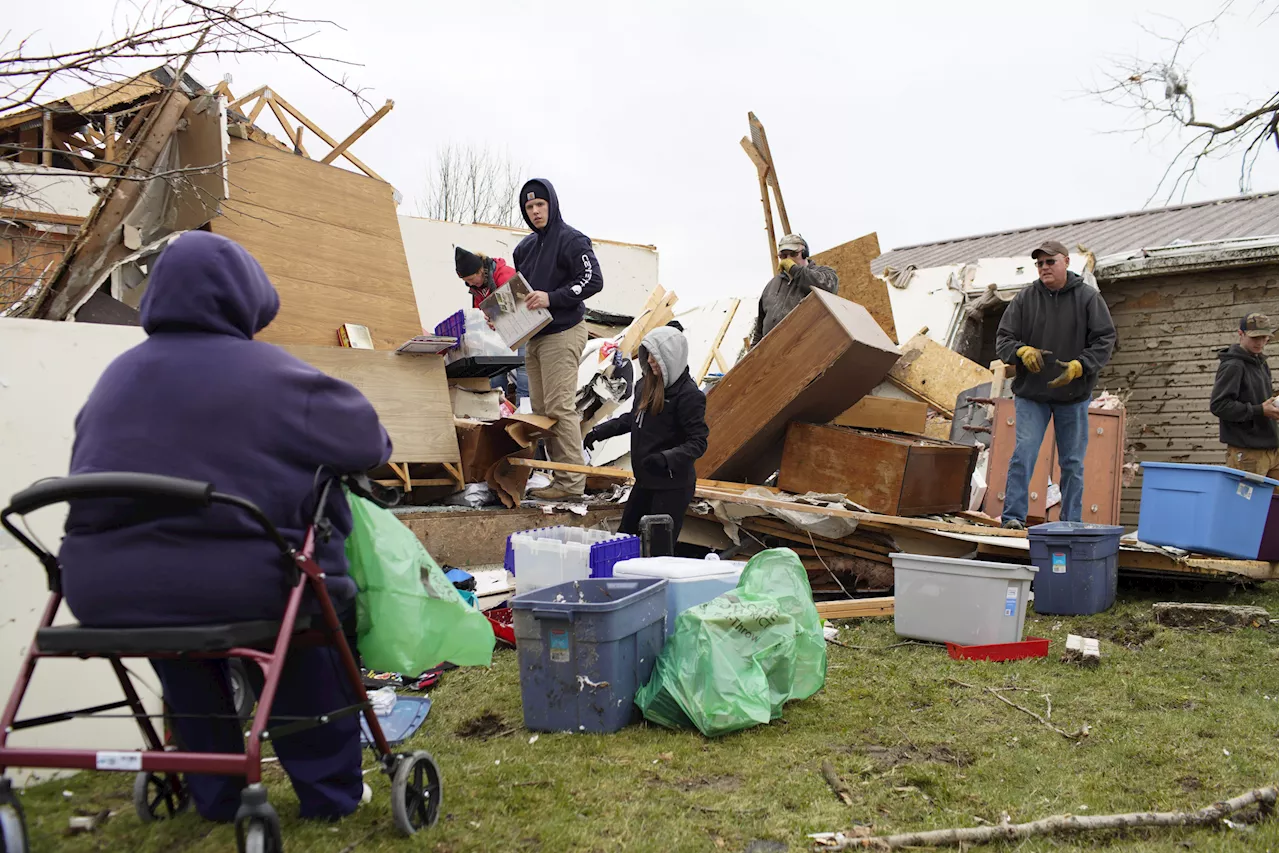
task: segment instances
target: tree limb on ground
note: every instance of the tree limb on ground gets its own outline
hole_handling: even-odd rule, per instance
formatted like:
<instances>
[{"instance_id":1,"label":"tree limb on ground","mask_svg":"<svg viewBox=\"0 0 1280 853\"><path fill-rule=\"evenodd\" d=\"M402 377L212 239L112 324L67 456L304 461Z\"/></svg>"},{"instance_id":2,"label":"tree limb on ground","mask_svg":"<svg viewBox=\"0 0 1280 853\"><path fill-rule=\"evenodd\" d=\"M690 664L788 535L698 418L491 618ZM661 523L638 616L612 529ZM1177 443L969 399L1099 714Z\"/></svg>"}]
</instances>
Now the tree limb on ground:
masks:
<instances>
[{"instance_id":1,"label":"tree limb on ground","mask_svg":"<svg viewBox=\"0 0 1280 853\"><path fill-rule=\"evenodd\" d=\"M830 833L814 836L816 849L823 850L866 849L893 850L909 847L958 846L1002 840L1020 840L1035 836L1142 827L1205 826L1216 824L1231 815L1255 804L1272 807L1277 801L1277 787L1266 787L1253 790L1232 799L1218 802L1194 812L1141 812L1113 815L1083 816L1067 815L1050 817L1028 823L938 830L873 837L849 837L839 833Z\"/></svg>"},{"instance_id":2,"label":"tree limb on ground","mask_svg":"<svg viewBox=\"0 0 1280 853\"><path fill-rule=\"evenodd\" d=\"M1069 740L1078 741L1088 737L1091 728L1087 723L1075 732L1068 732L1061 728L1052 724L1045 718L1033 711L1006 698L996 688L982 687L986 692L994 696L1002 702L1032 717L1049 729ZM963 687L975 689L975 686L949 677L950 682Z\"/></svg>"},{"instance_id":3,"label":"tree limb on ground","mask_svg":"<svg viewBox=\"0 0 1280 853\"><path fill-rule=\"evenodd\" d=\"M822 773L828 784L836 795L840 799L847 805L852 806L853 802L852 793L832 765L829 760L823 760L821 767Z\"/></svg>"}]
</instances>

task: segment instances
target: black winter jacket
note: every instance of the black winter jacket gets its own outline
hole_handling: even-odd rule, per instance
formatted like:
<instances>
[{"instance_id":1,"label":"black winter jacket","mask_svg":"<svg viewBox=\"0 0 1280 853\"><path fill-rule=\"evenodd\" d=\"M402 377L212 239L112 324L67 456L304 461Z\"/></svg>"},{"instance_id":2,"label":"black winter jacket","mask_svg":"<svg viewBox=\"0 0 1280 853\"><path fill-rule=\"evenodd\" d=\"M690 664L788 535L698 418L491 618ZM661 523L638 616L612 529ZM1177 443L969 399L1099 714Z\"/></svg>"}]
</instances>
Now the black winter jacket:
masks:
<instances>
[{"instance_id":1,"label":"black winter jacket","mask_svg":"<svg viewBox=\"0 0 1280 853\"><path fill-rule=\"evenodd\" d=\"M695 462L706 452L709 431L705 421L705 397L686 369L679 379L667 388L663 410L657 416L637 412L643 393L643 382L637 383L632 411L597 426L592 431L598 439L614 437L630 431L632 466L638 487L659 490L689 488L696 484ZM645 462L655 454L661 454L664 469L660 474L651 472Z\"/></svg>"},{"instance_id":2,"label":"black winter jacket","mask_svg":"<svg viewBox=\"0 0 1280 853\"><path fill-rule=\"evenodd\" d=\"M1104 299L1097 289L1085 284L1083 278L1071 271L1065 286L1059 291L1052 291L1037 279L1017 293L1006 309L998 327L996 346L998 357L1007 364L1020 368L1012 384L1013 395L1037 402L1076 403L1090 398L1100 371L1109 361L1116 341L1116 331ZM1045 356L1045 366L1037 375L1024 369L1016 351L1025 345L1052 352ZM1068 362L1079 359L1083 370L1083 376L1060 388L1051 389L1046 386L1062 372L1056 361Z\"/></svg>"},{"instance_id":3,"label":"black winter jacket","mask_svg":"<svg viewBox=\"0 0 1280 853\"><path fill-rule=\"evenodd\" d=\"M533 231L515 247L512 258L516 268L534 289L547 292L553 321L535 337L562 332L582 322L585 312L585 300L601 291L604 280L589 237L564 222L554 187L546 179L533 179L544 185L549 196L548 224L540 231L535 229L521 206L525 221Z\"/></svg>"},{"instance_id":4,"label":"black winter jacket","mask_svg":"<svg viewBox=\"0 0 1280 853\"><path fill-rule=\"evenodd\" d=\"M1220 420L1219 435L1223 443L1234 447L1254 449L1276 449L1278 442L1277 422L1269 419L1262 413L1262 404L1273 396L1271 373L1264 354L1254 355L1236 343L1218 354L1220 362L1211 395L1210 412Z\"/></svg>"}]
</instances>

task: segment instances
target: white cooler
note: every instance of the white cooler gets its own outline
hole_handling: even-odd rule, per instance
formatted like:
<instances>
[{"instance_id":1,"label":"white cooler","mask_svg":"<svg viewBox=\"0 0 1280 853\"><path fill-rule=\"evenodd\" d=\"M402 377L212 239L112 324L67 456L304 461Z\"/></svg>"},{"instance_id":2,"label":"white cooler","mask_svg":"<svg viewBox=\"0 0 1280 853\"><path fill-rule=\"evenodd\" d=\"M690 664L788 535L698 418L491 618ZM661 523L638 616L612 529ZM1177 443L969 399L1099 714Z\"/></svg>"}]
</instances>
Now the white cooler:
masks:
<instances>
[{"instance_id":1,"label":"white cooler","mask_svg":"<svg viewBox=\"0 0 1280 853\"><path fill-rule=\"evenodd\" d=\"M666 588L667 602L666 635L670 636L674 633L676 617L685 610L713 599L735 588L747 563L672 557L650 557L621 561L614 565L614 577L660 578L668 580Z\"/></svg>"}]
</instances>

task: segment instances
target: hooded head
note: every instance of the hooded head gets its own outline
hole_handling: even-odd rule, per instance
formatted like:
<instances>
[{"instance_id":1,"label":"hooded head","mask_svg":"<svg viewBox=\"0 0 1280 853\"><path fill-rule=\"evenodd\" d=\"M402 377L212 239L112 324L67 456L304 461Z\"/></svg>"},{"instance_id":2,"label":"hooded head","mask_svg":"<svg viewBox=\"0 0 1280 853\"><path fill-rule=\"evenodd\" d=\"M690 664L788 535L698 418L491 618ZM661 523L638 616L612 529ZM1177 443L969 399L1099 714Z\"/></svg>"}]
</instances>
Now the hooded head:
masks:
<instances>
[{"instance_id":1,"label":"hooded head","mask_svg":"<svg viewBox=\"0 0 1280 853\"><path fill-rule=\"evenodd\" d=\"M654 357L660 367L665 387L670 387L678 380L688 368L688 357L689 349L687 340L682 333L667 325L653 330L643 338L642 345L648 353Z\"/></svg>"},{"instance_id":2,"label":"hooded head","mask_svg":"<svg viewBox=\"0 0 1280 853\"><path fill-rule=\"evenodd\" d=\"M230 239L202 231L192 231L179 236L162 252L149 277L148 287L141 303L141 323L148 335L160 332L199 332L228 335L248 340L268 325L279 310L279 297L262 268L249 252Z\"/></svg>"},{"instance_id":3,"label":"hooded head","mask_svg":"<svg viewBox=\"0 0 1280 853\"><path fill-rule=\"evenodd\" d=\"M552 226L562 221L559 207L558 198L552 184L545 179L538 178L527 181L521 188L518 200L524 219L529 227L536 232L543 233ZM530 216L527 204L536 199L545 200L547 205L547 220L544 225L536 226Z\"/></svg>"}]
</instances>

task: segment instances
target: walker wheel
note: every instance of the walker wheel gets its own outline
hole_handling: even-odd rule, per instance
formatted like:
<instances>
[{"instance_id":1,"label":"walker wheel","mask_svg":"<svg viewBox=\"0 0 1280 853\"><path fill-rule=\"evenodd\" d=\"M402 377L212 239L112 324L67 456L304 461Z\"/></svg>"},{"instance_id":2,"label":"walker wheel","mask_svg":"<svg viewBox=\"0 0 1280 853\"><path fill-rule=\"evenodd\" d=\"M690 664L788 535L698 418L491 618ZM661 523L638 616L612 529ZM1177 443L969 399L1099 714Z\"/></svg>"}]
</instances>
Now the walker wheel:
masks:
<instances>
[{"instance_id":1,"label":"walker wheel","mask_svg":"<svg viewBox=\"0 0 1280 853\"><path fill-rule=\"evenodd\" d=\"M29 847L24 812L18 799L12 790L8 780L1 780L3 785L0 789L0 853L29 853Z\"/></svg>"},{"instance_id":2,"label":"walker wheel","mask_svg":"<svg viewBox=\"0 0 1280 853\"><path fill-rule=\"evenodd\" d=\"M239 853L283 853L283 844L279 824L270 822L261 818L253 818L247 822L243 836L239 840Z\"/></svg>"},{"instance_id":3,"label":"walker wheel","mask_svg":"<svg viewBox=\"0 0 1280 853\"><path fill-rule=\"evenodd\" d=\"M398 757L392 781L392 813L394 824L400 833L407 836L434 826L438 818L442 799L442 785L439 769L430 754L424 751L419 751Z\"/></svg>"},{"instance_id":4,"label":"walker wheel","mask_svg":"<svg viewBox=\"0 0 1280 853\"><path fill-rule=\"evenodd\" d=\"M135 775L133 795L134 806L139 817L144 823L148 823L172 819L188 809L190 805L190 791L179 774L140 772Z\"/></svg>"}]
</instances>

